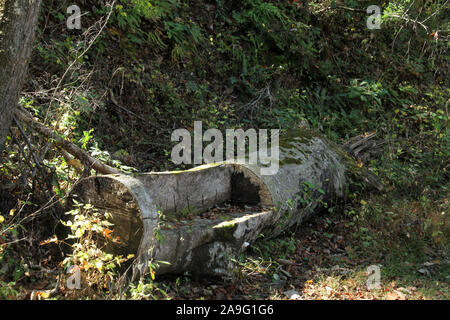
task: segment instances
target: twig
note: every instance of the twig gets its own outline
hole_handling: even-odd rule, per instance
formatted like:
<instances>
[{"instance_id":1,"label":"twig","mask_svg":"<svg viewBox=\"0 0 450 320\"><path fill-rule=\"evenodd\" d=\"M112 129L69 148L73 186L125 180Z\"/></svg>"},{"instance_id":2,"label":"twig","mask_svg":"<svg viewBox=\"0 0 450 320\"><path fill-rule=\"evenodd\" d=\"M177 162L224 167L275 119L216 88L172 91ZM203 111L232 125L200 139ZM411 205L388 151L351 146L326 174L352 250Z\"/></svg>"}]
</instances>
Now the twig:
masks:
<instances>
[{"instance_id":1,"label":"twig","mask_svg":"<svg viewBox=\"0 0 450 320\"><path fill-rule=\"evenodd\" d=\"M273 102L273 97L270 91L270 85L267 85L266 87L262 89L257 92L255 98L253 98L253 100L248 103L243 105L235 111L244 113L250 111L251 120L253 120L254 109L255 110L256 108L259 112L261 102L265 100L265 99L269 99L270 107L271 108L272 108Z\"/></svg>"},{"instance_id":2,"label":"twig","mask_svg":"<svg viewBox=\"0 0 450 320\"><path fill-rule=\"evenodd\" d=\"M53 270L42 267L44 266L38 265L30 265L30 268L34 270L38 270L45 273L50 274L55 274L59 272L57 270Z\"/></svg>"},{"instance_id":3,"label":"twig","mask_svg":"<svg viewBox=\"0 0 450 320\"><path fill-rule=\"evenodd\" d=\"M326 7L315 12L316 13L320 13L324 11L330 10L339 9L356 12L366 13L366 10L354 8L343 6L335 6L333 7Z\"/></svg>"},{"instance_id":4,"label":"twig","mask_svg":"<svg viewBox=\"0 0 450 320\"><path fill-rule=\"evenodd\" d=\"M421 22L423 23L427 21L429 19L435 15L443 8L445 8L449 0L447 0L439 9L434 12L428 17L424 20Z\"/></svg>"},{"instance_id":5,"label":"twig","mask_svg":"<svg viewBox=\"0 0 450 320\"><path fill-rule=\"evenodd\" d=\"M428 27L421 22L416 19L416 20L409 18L407 14L402 15L402 16L394 14L390 14L389 16L399 18L404 20L408 23L412 21L415 26L417 24L424 28L427 33L428 31Z\"/></svg>"},{"instance_id":6,"label":"twig","mask_svg":"<svg viewBox=\"0 0 450 320\"><path fill-rule=\"evenodd\" d=\"M8 245L16 243L27 239L26 237L25 237L21 239L18 239L8 242L0 244L3 246L8 246Z\"/></svg>"},{"instance_id":7,"label":"twig","mask_svg":"<svg viewBox=\"0 0 450 320\"><path fill-rule=\"evenodd\" d=\"M33 213L23 218L19 221L14 223L15 225L19 224L19 225L24 223L28 221L37 216L45 210L50 208L57 204L61 201L68 197L69 196L66 196L51 203L51 201L57 196L55 195L42 207ZM6 233L9 229L11 229L13 225L11 221L8 226L0 231L0 234ZM15 215L19 217L19 214ZM25 205L21 208L22 211L22 209Z\"/></svg>"},{"instance_id":8,"label":"twig","mask_svg":"<svg viewBox=\"0 0 450 320\"><path fill-rule=\"evenodd\" d=\"M336 6L335 8L349 11L360 12L366 13L366 10L354 8L343 6Z\"/></svg>"},{"instance_id":9,"label":"twig","mask_svg":"<svg viewBox=\"0 0 450 320\"><path fill-rule=\"evenodd\" d=\"M31 170L31 176L33 179L36 173L36 168L32 166L32 165L29 160L29 154L27 157L27 155L19 140L19 139L13 131L13 130L10 129L11 137L16 144L18 145L20 153L21 153L24 158L26 164Z\"/></svg>"},{"instance_id":10,"label":"twig","mask_svg":"<svg viewBox=\"0 0 450 320\"><path fill-rule=\"evenodd\" d=\"M13 120L15 124L16 124L24 139L30 151L30 153L37 167L41 172L41 173L45 174L45 172L42 167L39 160L33 151L33 148L28 138L28 137L20 124L14 116Z\"/></svg>"},{"instance_id":11,"label":"twig","mask_svg":"<svg viewBox=\"0 0 450 320\"><path fill-rule=\"evenodd\" d=\"M108 22L111 15L113 11L116 0L114 0L111 5L111 8L109 12L105 22L101 27L99 31L95 36L86 49L71 63L59 81L55 89L55 93L58 90L63 80L69 71L76 62L83 56L84 56L91 47L95 41L102 32Z\"/></svg>"}]
</instances>

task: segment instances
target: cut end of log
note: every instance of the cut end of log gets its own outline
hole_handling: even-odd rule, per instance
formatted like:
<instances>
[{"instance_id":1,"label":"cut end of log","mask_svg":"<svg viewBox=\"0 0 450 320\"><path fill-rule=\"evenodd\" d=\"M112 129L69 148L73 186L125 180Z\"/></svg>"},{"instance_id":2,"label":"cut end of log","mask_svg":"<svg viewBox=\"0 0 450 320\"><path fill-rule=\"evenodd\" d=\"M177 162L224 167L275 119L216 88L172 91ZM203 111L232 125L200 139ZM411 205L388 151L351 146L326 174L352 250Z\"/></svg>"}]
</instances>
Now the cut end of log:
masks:
<instances>
[{"instance_id":1,"label":"cut end of log","mask_svg":"<svg viewBox=\"0 0 450 320\"><path fill-rule=\"evenodd\" d=\"M234 164L217 164L203 166L185 171L141 174L133 178L125 175L110 175L90 177L79 181L72 190L70 198L82 203L89 203L104 214L114 226L114 237L119 239L118 243L107 242L107 250L115 254L126 255L131 254L147 256L147 252L154 243L155 232L157 228L165 240L158 244L154 249L159 252L158 259L178 262L160 270L165 273L164 269L177 272L186 267L195 272L199 263L207 263L201 256L207 246L210 250L217 251L225 246L240 247L247 241L254 241L243 234L233 238L239 224L246 223L261 212L228 212L216 215L204 215L208 210L228 204L227 206L273 208L271 195L266 185L250 169ZM185 254L173 249L179 246L180 239L186 239L186 251L191 255L182 258ZM219 256L215 253L213 274L219 273L221 263L217 263ZM187 267L183 261L196 261L196 267ZM264 209L264 214L273 213L269 209ZM213 242L220 242L220 245L207 245ZM238 233L243 233L241 227ZM257 232L258 228L252 231Z\"/></svg>"}]
</instances>

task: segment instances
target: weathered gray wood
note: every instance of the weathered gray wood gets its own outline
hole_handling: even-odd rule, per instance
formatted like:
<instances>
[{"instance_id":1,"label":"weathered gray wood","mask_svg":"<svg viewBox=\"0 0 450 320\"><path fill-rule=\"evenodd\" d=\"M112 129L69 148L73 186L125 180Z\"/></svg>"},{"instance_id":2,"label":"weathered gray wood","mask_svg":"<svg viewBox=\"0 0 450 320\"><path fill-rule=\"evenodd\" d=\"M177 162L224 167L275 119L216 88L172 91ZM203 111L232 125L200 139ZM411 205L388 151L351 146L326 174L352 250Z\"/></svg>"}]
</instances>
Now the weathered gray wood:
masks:
<instances>
[{"instance_id":1,"label":"weathered gray wood","mask_svg":"<svg viewBox=\"0 0 450 320\"><path fill-rule=\"evenodd\" d=\"M156 270L157 274L190 272L205 274L228 274L232 268L231 257L243 251L256 240L262 232L266 237L273 237L294 226L298 225L325 204L343 197L348 184L348 173L357 168L352 159L337 147L318 134L306 129L296 129L280 138L280 166L276 175L261 175L260 166L228 162L205 165L186 171L138 174L134 177L111 175L92 177L80 181L73 189L72 196L111 213L116 227L114 231L123 241L117 251L124 254L137 253L133 271L135 276L145 271L148 261L166 261ZM236 203L261 206L261 212L235 213L216 219L206 219L197 214L226 201ZM192 220L180 219L186 212L196 216Z\"/></svg>"}]
</instances>

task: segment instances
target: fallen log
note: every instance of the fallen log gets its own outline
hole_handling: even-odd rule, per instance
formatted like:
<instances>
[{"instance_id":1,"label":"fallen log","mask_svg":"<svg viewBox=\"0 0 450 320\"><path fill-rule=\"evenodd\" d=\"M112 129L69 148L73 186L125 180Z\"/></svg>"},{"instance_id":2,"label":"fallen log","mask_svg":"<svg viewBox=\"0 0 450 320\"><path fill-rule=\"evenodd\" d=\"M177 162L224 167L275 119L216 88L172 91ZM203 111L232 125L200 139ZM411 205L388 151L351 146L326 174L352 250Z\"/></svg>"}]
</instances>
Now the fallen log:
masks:
<instances>
[{"instance_id":1,"label":"fallen log","mask_svg":"<svg viewBox=\"0 0 450 320\"><path fill-rule=\"evenodd\" d=\"M119 237L120 243L108 242L108 250L117 254L135 254L132 279L147 271L149 262L165 261L155 271L159 274L191 272L196 274L227 275L234 269L232 257L242 252L263 234L266 238L275 237L292 227L297 226L325 205L344 197L353 177L361 177L361 181L375 181L374 187L380 188L379 181L361 167L341 149L317 133L305 128L297 128L280 137L279 170L275 175L261 175L259 166L234 162L208 164L184 171L142 173L132 176L117 174L89 177L76 184L71 192L71 198L83 203L89 203L108 214L110 222L114 224L114 235ZM258 211L239 210L221 214L219 209L224 203L249 208L259 207ZM212 208L220 214L205 215Z\"/></svg>"}]
</instances>

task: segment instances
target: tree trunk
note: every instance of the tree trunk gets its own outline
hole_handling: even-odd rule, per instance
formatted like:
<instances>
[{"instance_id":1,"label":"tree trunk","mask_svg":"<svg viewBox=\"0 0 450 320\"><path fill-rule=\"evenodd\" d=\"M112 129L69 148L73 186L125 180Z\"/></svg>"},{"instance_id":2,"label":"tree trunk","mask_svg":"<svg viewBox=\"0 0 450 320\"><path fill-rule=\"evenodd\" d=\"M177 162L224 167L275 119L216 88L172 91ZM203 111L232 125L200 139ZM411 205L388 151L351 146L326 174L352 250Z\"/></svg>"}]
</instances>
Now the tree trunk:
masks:
<instances>
[{"instance_id":1,"label":"tree trunk","mask_svg":"<svg viewBox=\"0 0 450 320\"><path fill-rule=\"evenodd\" d=\"M139 174L135 176L113 175L90 177L79 182L71 192L71 196L84 203L90 203L101 210L109 213L110 220L114 225L114 236L119 236L120 244L110 242L108 250L117 254L135 254L137 258L134 263L132 278L145 272L149 261L164 261L169 264L160 264L157 274L186 272L218 275L228 274L233 267L231 258L244 250L263 234L265 238L275 237L284 231L298 225L322 207L344 196L352 176L361 174L361 168L342 150L318 134L306 129L297 129L280 138L279 171L273 175L261 175L258 165L225 162L202 166L184 171ZM245 211L238 210L204 218L204 212L227 202L240 205ZM254 212L251 208L256 206L260 209Z\"/></svg>"},{"instance_id":2,"label":"tree trunk","mask_svg":"<svg viewBox=\"0 0 450 320\"><path fill-rule=\"evenodd\" d=\"M18 102L19 94L23 84L26 73L28 61L31 55L41 2L41 0L0 0L0 105L0 154L3 150L5 141Z\"/></svg>"}]
</instances>

